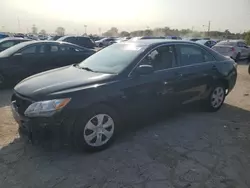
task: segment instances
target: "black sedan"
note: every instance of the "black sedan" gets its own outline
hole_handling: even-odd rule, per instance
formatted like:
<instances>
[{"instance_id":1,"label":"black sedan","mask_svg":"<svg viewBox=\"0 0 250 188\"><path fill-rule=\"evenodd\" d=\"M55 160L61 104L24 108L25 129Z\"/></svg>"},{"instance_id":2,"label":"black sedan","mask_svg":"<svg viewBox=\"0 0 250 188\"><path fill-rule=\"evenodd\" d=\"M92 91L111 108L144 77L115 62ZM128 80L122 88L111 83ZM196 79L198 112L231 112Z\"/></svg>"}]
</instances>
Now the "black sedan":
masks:
<instances>
[{"instance_id":1,"label":"black sedan","mask_svg":"<svg viewBox=\"0 0 250 188\"><path fill-rule=\"evenodd\" d=\"M19 38L15 37L6 37L8 38L1 39L0 42L0 52L5 50L15 45L23 42L30 41L30 39Z\"/></svg>"},{"instance_id":2,"label":"black sedan","mask_svg":"<svg viewBox=\"0 0 250 188\"><path fill-rule=\"evenodd\" d=\"M11 102L14 116L19 125L20 133L25 133L32 139L39 138L43 132L53 132L65 139L70 137L77 146L86 149L99 150L108 146L113 140L124 119L128 117L138 117L138 114L152 114L177 105L200 101L208 111L216 111L220 109L226 96L233 88L236 82L237 74L235 62L202 45L191 42L160 40L141 40L114 44L100 51L78 64L53 70L33 76L22 81L15 87Z\"/></svg>"},{"instance_id":3,"label":"black sedan","mask_svg":"<svg viewBox=\"0 0 250 188\"><path fill-rule=\"evenodd\" d=\"M10 83L16 83L21 80L31 75L48 70L81 62L83 60L95 53L95 51L65 42L49 41L31 41L18 44L0 53L0 86Z\"/></svg>"}]
</instances>

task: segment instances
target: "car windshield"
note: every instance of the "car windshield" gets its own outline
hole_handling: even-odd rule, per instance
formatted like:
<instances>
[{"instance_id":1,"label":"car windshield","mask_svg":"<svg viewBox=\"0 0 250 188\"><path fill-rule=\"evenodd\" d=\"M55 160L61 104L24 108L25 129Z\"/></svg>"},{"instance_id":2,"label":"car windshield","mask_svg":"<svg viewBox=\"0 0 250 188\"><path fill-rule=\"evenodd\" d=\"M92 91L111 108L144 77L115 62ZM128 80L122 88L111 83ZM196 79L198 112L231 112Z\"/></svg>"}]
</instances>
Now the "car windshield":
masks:
<instances>
[{"instance_id":1,"label":"car windshield","mask_svg":"<svg viewBox=\"0 0 250 188\"><path fill-rule=\"evenodd\" d=\"M101 72L113 74L117 74L124 70L135 58L145 50L146 46L136 44L132 43L120 43L118 44L114 44L102 50L91 56L79 64L77 65L81 68L88 68L94 71L95 72Z\"/></svg>"},{"instance_id":2,"label":"car windshield","mask_svg":"<svg viewBox=\"0 0 250 188\"><path fill-rule=\"evenodd\" d=\"M223 42L219 42L218 45L231 46L235 46L236 43L234 42L222 41Z\"/></svg>"},{"instance_id":3,"label":"car windshield","mask_svg":"<svg viewBox=\"0 0 250 188\"><path fill-rule=\"evenodd\" d=\"M28 44L32 42L28 41L27 42L23 42L15 45L1 52L0 53L0 57L6 57L10 56L27 45Z\"/></svg>"}]
</instances>

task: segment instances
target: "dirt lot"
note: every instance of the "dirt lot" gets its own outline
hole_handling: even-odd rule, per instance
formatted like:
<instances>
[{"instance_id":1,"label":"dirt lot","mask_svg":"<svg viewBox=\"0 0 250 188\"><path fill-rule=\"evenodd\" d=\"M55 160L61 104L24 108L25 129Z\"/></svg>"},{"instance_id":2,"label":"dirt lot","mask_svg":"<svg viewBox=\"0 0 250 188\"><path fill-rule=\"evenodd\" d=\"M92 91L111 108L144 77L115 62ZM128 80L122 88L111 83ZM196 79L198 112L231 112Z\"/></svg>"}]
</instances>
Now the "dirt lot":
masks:
<instances>
[{"instance_id":1,"label":"dirt lot","mask_svg":"<svg viewBox=\"0 0 250 188\"><path fill-rule=\"evenodd\" d=\"M204 188L250 188L250 112L250 77L247 72L247 65L238 65L238 80L235 88L226 99L226 103L222 109L216 113L192 112L183 112L159 122L131 131L125 136L119 138L115 144L107 150L93 154L72 152L66 149L53 151L33 146L19 139L17 132L17 126L11 116L10 109L8 105L11 91L0 91L0 147L0 184L0 188L16 188L20 187L27 188L41 188L50 187L67 188L72 187L83 188L91 187L95 188L99 187L108 188L118 187L159 188Z\"/></svg>"}]
</instances>

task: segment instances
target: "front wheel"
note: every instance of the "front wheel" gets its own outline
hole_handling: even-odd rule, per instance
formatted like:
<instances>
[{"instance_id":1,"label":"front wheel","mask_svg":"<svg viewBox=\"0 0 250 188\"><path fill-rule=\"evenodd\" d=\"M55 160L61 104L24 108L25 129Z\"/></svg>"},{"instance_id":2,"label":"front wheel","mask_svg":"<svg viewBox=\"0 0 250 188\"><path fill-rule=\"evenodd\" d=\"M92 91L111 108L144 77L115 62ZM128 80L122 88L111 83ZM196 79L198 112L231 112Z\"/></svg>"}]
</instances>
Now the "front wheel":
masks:
<instances>
[{"instance_id":1,"label":"front wheel","mask_svg":"<svg viewBox=\"0 0 250 188\"><path fill-rule=\"evenodd\" d=\"M224 102L226 94L225 90L225 86L222 84L216 84L218 85L214 86L208 98L206 99L205 104L206 109L211 112L215 112L219 110L222 106Z\"/></svg>"},{"instance_id":2,"label":"front wheel","mask_svg":"<svg viewBox=\"0 0 250 188\"><path fill-rule=\"evenodd\" d=\"M75 144L78 148L83 149L89 151L98 151L107 148L113 141L115 137L119 123L118 117L115 111L111 108L107 106L103 105L98 105L98 106L92 109L87 114L86 113L84 118L79 118L79 119L76 126L74 131L75 133Z\"/></svg>"}]
</instances>

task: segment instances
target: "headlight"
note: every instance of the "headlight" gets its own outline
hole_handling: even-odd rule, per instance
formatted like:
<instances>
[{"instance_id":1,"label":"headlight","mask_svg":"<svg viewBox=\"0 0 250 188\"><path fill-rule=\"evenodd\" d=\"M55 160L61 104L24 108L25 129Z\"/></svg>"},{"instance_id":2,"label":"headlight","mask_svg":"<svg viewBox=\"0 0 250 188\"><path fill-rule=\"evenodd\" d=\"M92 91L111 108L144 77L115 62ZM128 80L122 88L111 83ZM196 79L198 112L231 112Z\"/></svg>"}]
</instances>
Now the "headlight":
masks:
<instances>
[{"instance_id":1,"label":"headlight","mask_svg":"<svg viewBox=\"0 0 250 188\"><path fill-rule=\"evenodd\" d=\"M70 98L66 98L64 99L57 99L45 101L36 102L30 105L26 110L24 114L28 117L49 117L53 115L57 112L61 110L69 103L71 99Z\"/></svg>"}]
</instances>

